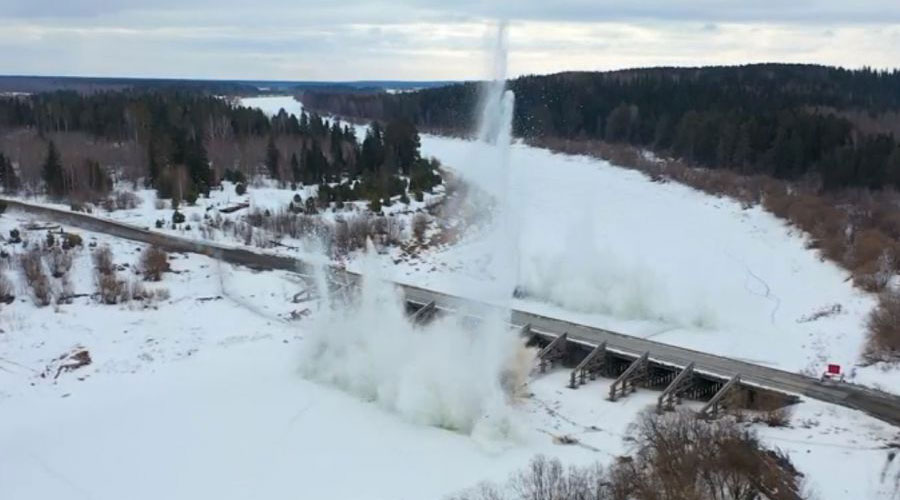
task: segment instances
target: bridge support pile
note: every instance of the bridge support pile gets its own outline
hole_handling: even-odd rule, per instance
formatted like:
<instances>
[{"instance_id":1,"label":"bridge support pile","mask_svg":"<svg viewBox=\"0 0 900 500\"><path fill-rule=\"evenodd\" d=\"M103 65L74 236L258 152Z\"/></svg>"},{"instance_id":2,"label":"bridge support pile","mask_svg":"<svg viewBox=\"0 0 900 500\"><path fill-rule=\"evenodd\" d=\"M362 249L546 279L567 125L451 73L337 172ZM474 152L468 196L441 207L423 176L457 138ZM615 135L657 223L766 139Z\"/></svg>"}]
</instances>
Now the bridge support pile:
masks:
<instances>
[{"instance_id":1,"label":"bridge support pile","mask_svg":"<svg viewBox=\"0 0 900 500\"><path fill-rule=\"evenodd\" d=\"M698 414L699 417L706 418L717 418L723 398L727 395L729 391L740 383L740 374L735 374L728 382L724 384L708 402L701 409Z\"/></svg>"},{"instance_id":2,"label":"bridge support pile","mask_svg":"<svg viewBox=\"0 0 900 500\"><path fill-rule=\"evenodd\" d=\"M586 383L586 379L594 380L598 374L606 367L607 356L606 349L606 342L602 342L591 351L576 367L571 373L569 387L575 389Z\"/></svg>"},{"instance_id":3,"label":"bridge support pile","mask_svg":"<svg viewBox=\"0 0 900 500\"><path fill-rule=\"evenodd\" d=\"M409 320L414 324L424 324L431 320L434 316L436 311L436 301L431 301L409 316Z\"/></svg>"},{"instance_id":4,"label":"bridge support pile","mask_svg":"<svg viewBox=\"0 0 900 500\"><path fill-rule=\"evenodd\" d=\"M673 410L676 404L679 404L681 400L681 395L691 387L693 383L694 367L693 362L678 373L678 374L664 390L658 399L657 410L660 414L663 410Z\"/></svg>"},{"instance_id":5,"label":"bridge support pile","mask_svg":"<svg viewBox=\"0 0 900 500\"><path fill-rule=\"evenodd\" d=\"M552 366L553 364L562 360L568 355L568 333L564 333L557 337L539 352L538 356L540 369L541 373L544 373L548 367Z\"/></svg>"},{"instance_id":6,"label":"bridge support pile","mask_svg":"<svg viewBox=\"0 0 900 500\"><path fill-rule=\"evenodd\" d=\"M614 402L619 395L624 396L636 390L636 385L647 377L649 365L649 352L644 352L640 357L635 360L629 366L613 383L610 387L609 399Z\"/></svg>"}]
</instances>

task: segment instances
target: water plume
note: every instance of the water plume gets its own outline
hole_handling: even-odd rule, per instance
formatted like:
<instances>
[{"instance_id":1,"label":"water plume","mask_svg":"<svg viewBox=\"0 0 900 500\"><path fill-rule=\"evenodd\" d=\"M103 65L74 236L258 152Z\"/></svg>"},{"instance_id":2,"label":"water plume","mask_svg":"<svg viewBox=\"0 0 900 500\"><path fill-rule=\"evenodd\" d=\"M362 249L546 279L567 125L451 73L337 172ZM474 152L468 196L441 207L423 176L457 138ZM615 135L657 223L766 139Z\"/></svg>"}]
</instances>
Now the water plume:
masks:
<instances>
[{"instance_id":1,"label":"water plume","mask_svg":"<svg viewBox=\"0 0 900 500\"><path fill-rule=\"evenodd\" d=\"M517 282L519 254L517 204L511 184L510 165L514 103L514 93L506 87L508 50L508 28L506 23L499 23L490 53L490 79L483 84L479 106L479 121L475 137L471 144L470 162L475 168L467 169L467 180L489 195L489 199L466 200L491 217L491 222L487 237L487 252L485 256L492 279L469 291L468 296L479 301L508 308Z\"/></svg>"},{"instance_id":2,"label":"water plume","mask_svg":"<svg viewBox=\"0 0 900 500\"><path fill-rule=\"evenodd\" d=\"M406 316L405 304L397 289L381 277L374 251L370 248L364 258L362 285L357 295L342 299L331 297L321 269L316 280L326 311L317 316L304 343L301 370L306 378L335 386L372 402L413 422L449 429L474 436L482 442L502 442L517 434L510 404L533 366L534 356L508 324L511 298L515 286L518 263L518 241L509 181L509 150L511 141L514 96L506 87L507 32L505 23L498 27L493 53L492 78L485 86L480 107L481 117L476 140L472 142L472 158L478 165L478 184L493 199L476 208L490 213L491 225L487 270L495 279L468 291L467 296L491 307L472 307L455 316L440 317L424 326L413 324ZM461 320L466 315L480 317L480 321L474 323Z\"/></svg>"},{"instance_id":3,"label":"water plume","mask_svg":"<svg viewBox=\"0 0 900 500\"><path fill-rule=\"evenodd\" d=\"M300 371L305 378L330 385L374 403L415 423L443 428L474 436L485 442L505 441L517 434L510 403L534 362L516 333L505 322L495 317L473 324L452 316L438 318L426 325L417 325L408 320L402 295L395 286L381 278L377 259L371 247L364 258L364 277L358 293L346 299L332 298L327 287L318 292L329 307L315 317L303 344Z\"/></svg>"}]
</instances>

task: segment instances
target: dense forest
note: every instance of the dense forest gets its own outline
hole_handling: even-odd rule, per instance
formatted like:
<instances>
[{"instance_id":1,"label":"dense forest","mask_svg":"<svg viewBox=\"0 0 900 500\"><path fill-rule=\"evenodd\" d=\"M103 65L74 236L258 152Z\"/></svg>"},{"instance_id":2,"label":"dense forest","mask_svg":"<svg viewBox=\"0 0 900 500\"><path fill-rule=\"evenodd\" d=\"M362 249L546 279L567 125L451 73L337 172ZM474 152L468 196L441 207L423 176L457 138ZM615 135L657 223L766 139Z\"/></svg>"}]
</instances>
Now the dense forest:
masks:
<instances>
[{"instance_id":1,"label":"dense forest","mask_svg":"<svg viewBox=\"0 0 900 500\"><path fill-rule=\"evenodd\" d=\"M509 81L509 88L516 93L514 132L518 137L594 140L635 145L706 167L730 169L745 174L765 174L790 181L813 176L828 190L849 186L876 188L900 185L900 71L849 70L811 65L761 64L744 66L696 68L660 68L606 72L578 72L541 76L525 76ZM306 91L301 98L308 108L355 118L390 120L401 117L430 130L461 132L474 130L480 86L469 83L422 90L414 93L353 95Z\"/></svg>"},{"instance_id":2,"label":"dense forest","mask_svg":"<svg viewBox=\"0 0 900 500\"><path fill-rule=\"evenodd\" d=\"M372 125L362 140L357 139L354 127L321 118L317 113L288 114L283 111L271 119L259 110L239 106L230 101L204 93L165 89L99 92L87 95L68 91L0 98L0 182L7 192L40 183L49 195L59 198L77 196L88 199L104 195L113 186L111 175L127 172L132 180L140 179L164 198L174 198L190 202L217 186L224 179L243 184L254 175L264 174L284 184L323 184L318 193L324 203L363 199L381 203L392 196L411 194L418 196L440 182L436 161L420 158L418 131L409 120L398 119Z\"/></svg>"}]
</instances>

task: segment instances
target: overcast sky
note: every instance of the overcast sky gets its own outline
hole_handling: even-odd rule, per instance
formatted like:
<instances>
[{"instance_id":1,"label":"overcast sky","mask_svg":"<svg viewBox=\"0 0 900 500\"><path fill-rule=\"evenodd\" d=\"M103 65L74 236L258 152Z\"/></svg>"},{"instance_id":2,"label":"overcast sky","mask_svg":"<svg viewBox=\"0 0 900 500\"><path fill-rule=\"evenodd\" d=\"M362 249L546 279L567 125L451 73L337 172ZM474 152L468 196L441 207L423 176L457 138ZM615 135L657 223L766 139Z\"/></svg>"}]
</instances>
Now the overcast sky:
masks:
<instances>
[{"instance_id":1,"label":"overcast sky","mask_svg":"<svg viewBox=\"0 0 900 500\"><path fill-rule=\"evenodd\" d=\"M471 79L485 77L485 25L492 20L507 19L510 27L510 71L513 75L571 70L600 70L642 66L728 64L766 61L819 63L852 67L900 68L900 0L750 0L728 1L692 0L518 0L514 1L434 0L381 1L335 0L0 0L0 74L74 75L311 80L408 79Z\"/></svg>"}]
</instances>

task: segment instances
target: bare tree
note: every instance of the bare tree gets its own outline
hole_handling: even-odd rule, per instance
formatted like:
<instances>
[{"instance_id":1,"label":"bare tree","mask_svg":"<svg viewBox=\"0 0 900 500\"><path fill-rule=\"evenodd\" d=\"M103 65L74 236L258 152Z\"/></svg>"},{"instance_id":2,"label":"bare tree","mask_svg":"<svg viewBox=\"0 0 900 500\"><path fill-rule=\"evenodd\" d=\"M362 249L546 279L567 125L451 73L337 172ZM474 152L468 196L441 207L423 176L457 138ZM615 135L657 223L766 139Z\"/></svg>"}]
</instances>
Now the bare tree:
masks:
<instances>
[{"instance_id":1,"label":"bare tree","mask_svg":"<svg viewBox=\"0 0 900 500\"><path fill-rule=\"evenodd\" d=\"M52 292L50 282L44 269L42 254L40 247L35 245L24 254L20 256L20 264L26 284L30 288L36 304L40 306L46 306L52 304Z\"/></svg>"},{"instance_id":2,"label":"bare tree","mask_svg":"<svg viewBox=\"0 0 900 500\"><path fill-rule=\"evenodd\" d=\"M869 338L865 356L870 362L887 361L900 359L900 292L894 291L888 291L881 294L879 304L870 314L868 321Z\"/></svg>"},{"instance_id":3,"label":"bare tree","mask_svg":"<svg viewBox=\"0 0 900 500\"><path fill-rule=\"evenodd\" d=\"M100 274L113 274L115 271L115 267L113 260L112 252L109 246L103 246L98 248L93 252L92 257L96 272Z\"/></svg>"},{"instance_id":4,"label":"bare tree","mask_svg":"<svg viewBox=\"0 0 900 500\"><path fill-rule=\"evenodd\" d=\"M45 250L44 254L47 266L49 268L51 275L55 278L61 278L68 273L72 266L73 259L70 251L65 250L57 246L53 246Z\"/></svg>"},{"instance_id":5,"label":"bare tree","mask_svg":"<svg viewBox=\"0 0 900 500\"><path fill-rule=\"evenodd\" d=\"M164 250L154 246L150 246L143 251L140 258L140 269L144 276L145 280L152 281L161 281L163 273L169 271L168 256Z\"/></svg>"},{"instance_id":6,"label":"bare tree","mask_svg":"<svg viewBox=\"0 0 900 500\"><path fill-rule=\"evenodd\" d=\"M762 498L772 500L799 500L801 488L798 479L799 475L784 454L764 448L755 434L730 420L722 420L711 423L700 420L688 412L677 412L661 416L649 411L640 416L632 431L636 452L633 459L618 463L615 473L623 488L630 491L629 497L638 500L662 499L737 500L748 498Z\"/></svg>"}]
</instances>

